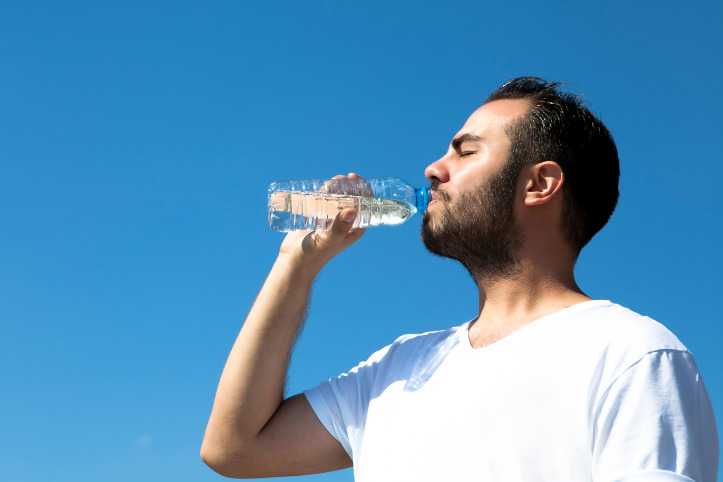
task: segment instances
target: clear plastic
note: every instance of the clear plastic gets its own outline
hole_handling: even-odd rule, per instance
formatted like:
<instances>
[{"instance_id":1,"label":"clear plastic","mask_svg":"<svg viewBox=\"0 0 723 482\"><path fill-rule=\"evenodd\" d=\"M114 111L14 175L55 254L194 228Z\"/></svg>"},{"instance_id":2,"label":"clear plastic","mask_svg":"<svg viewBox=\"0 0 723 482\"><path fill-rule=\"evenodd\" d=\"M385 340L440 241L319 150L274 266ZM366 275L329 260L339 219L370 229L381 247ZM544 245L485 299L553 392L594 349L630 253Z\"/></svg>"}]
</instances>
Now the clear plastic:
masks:
<instances>
[{"instance_id":1,"label":"clear plastic","mask_svg":"<svg viewBox=\"0 0 723 482\"><path fill-rule=\"evenodd\" d=\"M360 228L379 226L389 226L401 224L417 212L425 212L430 196L428 188L415 188L395 176L364 179L360 178L354 179L350 178L277 182L270 184L268 195L268 212L269 224L272 229L283 232L301 230L311 230L328 229L339 212L348 207L354 208L358 214L353 227Z\"/></svg>"}]
</instances>

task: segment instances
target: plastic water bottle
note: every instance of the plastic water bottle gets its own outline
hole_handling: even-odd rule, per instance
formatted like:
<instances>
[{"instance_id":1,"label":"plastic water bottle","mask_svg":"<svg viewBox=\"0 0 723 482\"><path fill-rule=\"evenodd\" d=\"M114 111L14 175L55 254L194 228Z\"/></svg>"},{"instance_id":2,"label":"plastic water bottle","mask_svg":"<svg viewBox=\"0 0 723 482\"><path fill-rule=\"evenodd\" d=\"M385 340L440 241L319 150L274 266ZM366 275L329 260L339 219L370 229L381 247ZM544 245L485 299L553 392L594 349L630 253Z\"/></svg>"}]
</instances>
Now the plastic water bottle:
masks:
<instances>
[{"instance_id":1,"label":"plastic water bottle","mask_svg":"<svg viewBox=\"0 0 723 482\"><path fill-rule=\"evenodd\" d=\"M349 178L279 182L272 183L269 188L268 201L268 215L270 227L275 230L284 232L291 231L328 229L339 212L346 208L354 208L358 214L352 227L357 228L401 224L417 212L424 212L431 197L428 187L416 189L397 177Z\"/></svg>"}]
</instances>

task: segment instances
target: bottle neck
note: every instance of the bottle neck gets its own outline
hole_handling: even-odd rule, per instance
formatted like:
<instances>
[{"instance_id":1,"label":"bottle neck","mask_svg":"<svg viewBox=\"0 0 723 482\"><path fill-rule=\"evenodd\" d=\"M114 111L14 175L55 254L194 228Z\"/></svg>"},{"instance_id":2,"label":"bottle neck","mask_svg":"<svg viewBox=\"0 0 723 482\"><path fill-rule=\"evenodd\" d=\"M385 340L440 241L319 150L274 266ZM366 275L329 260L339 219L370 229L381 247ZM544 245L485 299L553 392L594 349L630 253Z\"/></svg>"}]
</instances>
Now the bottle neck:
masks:
<instances>
[{"instance_id":1,"label":"bottle neck","mask_svg":"<svg viewBox=\"0 0 723 482\"><path fill-rule=\"evenodd\" d=\"M429 189L430 188L423 187L415 189L416 197L416 207L420 213L424 213L429 203L431 197L431 193Z\"/></svg>"}]
</instances>

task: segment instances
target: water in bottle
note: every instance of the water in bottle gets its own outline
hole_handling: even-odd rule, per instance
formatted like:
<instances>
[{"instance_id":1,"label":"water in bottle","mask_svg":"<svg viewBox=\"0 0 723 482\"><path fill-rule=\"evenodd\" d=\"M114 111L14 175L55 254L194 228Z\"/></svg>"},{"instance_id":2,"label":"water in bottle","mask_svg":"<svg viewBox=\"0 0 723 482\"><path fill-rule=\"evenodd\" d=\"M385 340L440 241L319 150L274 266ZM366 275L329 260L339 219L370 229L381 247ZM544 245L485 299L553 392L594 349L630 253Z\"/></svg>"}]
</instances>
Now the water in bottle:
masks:
<instances>
[{"instance_id":1,"label":"water in bottle","mask_svg":"<svg viewBox=\"0 0 723 482\"><path fill-rule=\"evenodd\" d=\"M328 229L339 212L346 208L354 208L357 214L353 227L358 228L401 224L417 212L424 212L429 201L430 194L427 188L415 189L399 178L386 177L382 178L357 179L347 178L323 180L295 181L273 183L269 188L268 205L269 225L277 231Z\"/></svg>"}]
</instances>

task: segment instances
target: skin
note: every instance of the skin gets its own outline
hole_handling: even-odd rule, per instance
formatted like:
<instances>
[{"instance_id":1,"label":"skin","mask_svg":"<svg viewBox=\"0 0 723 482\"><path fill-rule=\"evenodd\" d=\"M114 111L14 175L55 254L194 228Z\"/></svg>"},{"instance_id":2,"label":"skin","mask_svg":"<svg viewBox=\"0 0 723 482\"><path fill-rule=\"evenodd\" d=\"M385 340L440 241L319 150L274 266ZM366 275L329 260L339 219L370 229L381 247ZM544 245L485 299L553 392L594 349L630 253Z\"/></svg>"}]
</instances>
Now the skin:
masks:
<instances>
[{"instance_id":1,"label":"skin","mask_svg":"<svg viewBox=\"0 0 723 482\"><path fill-rule=\"evenodd\" d=\"M238 336L222 374L201 450L201 458L217 472L228 477L245 478L297 475L330 471L350 467L352 462L342 447L321 424L303 394L283 400L284 380L293 343L302 322L314 278L332 258L358 240L364 231L350 229L356 213L348 208L340 213L329 231L289 233L282 243L279 254ZM479 316L469 329L470 342L476 349L488 345L541 317L588 299L576 285L573 274L575 258L558 227L561 210L563 175L557 163L543 161L523 168L518 179L514 210L519 227L525 240L518 253L519 268L512 277L500 279L475 278L479 293ZM443 202L454 203L459 194L484 184L504 163L510 145L503 127L528 112L529 104L522 100L499 100L484 105L473 113L453 140L446 154L426 169L425 176L449 194L449 202L434 196L428 207L429 223L437 223Z\"/></svg>"},{"instance_id":2,"label":"skin","mask_svg":"<svg viewBox=\"0 0 723 482\"><path fill-rule=\"evenodd\" d=\"M562 205L564 174L557 163L543 160L539 163L524 166L518 178L514 209L517 222L523 238L522 248L516 253L520 264L515 275L501 279L474 275L479 294L479 317L470 325L469 336L473 347L480 348L496 341L541 317L578 303L590 300L577 286L573 272L576 258L558 227ZM482 186L506 161L510 143L504 129L508 124L524 115L530 107L528 100L506 99L485 104L474 112L454 138L444 156L426 168L425 175L431 181L439 183L439 188L447 192L453 204L460 193ZM433 227L444 201L435 195L428 208L429 221Z\"/></svg>"}]
</instances>

